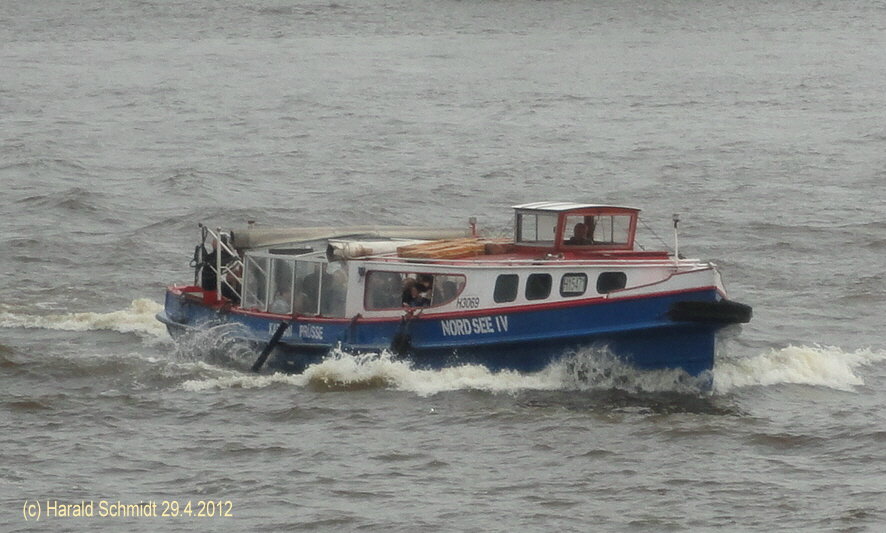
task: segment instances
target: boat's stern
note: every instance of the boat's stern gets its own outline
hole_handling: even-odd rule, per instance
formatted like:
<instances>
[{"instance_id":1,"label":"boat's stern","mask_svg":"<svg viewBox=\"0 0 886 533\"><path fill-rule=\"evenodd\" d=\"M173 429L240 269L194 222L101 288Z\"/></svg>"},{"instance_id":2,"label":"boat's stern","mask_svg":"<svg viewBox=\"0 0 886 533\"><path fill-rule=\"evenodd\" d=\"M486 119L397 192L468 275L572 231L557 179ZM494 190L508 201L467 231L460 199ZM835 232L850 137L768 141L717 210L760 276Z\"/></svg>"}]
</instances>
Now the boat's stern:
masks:
<instances>
[{"instance_id":1,"label":"boat's stern","mask_svg":"<svg viewBox=\"0 0 886 533\"><path fill-rule=\"evenodd\" d=\"M203 305L207 304L210 297L214 299L214 294L196 286L173 286L167 288L165 297L163 310L155 315L156 319L165 325L171 336L176 337L192 326L194 319L193 304Z\"/></svg>"}]
</instances>

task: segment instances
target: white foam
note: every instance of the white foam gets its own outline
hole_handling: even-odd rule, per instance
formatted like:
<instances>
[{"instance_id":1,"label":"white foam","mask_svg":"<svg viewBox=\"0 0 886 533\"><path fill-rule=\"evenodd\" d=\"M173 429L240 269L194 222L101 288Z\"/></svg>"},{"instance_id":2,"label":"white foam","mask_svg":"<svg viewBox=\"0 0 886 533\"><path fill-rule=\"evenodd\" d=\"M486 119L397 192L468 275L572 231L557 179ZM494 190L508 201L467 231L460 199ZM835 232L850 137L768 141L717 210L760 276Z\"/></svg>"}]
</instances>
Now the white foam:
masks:
<instances>
[{"instance_id":1,"label":"white foam","mask_svg":"<svg viewBox=\"0 0 886 533\"><path fill-rule=\"evenodd\" d=\"M506 394L530 390L596 390L619 389L631 392L677 392L691 394L704 392L711 376L694 378L679 370L639 371L607 355L588 351L581 351L536 373L522 373L514 371L492 371L480 365L468 364L432 370L414 368L409 361L398 359L387 352L357 355L335 350L330 356L318 364L309 366L302 375L276 374L253 375L241 370L217 369L223 374L184 382L182 388L192 391L237 388L262 388L275 385L283 385L324 390L347 390L376 388L409 392L422 396L429 396L449 391L472 390ZM886 358L886 354L865 350L849 353L833 347L789 347L747 358L718 361L713 374L714 393L725 393L742 387L774 385L788 383L822 386L843 390L851 390L864 382L857 372L860 367Z\"/></svg>"},{"instance_id":2,"label":"white foam","mask_svg":"<svg viewBox=\"0 0 886 533\"><path fill-rule=\"evenodd\" d=\"M150 299L141 298L132 301L128 309L104 313L89 312L39 315L6 312L0 313L0 327L45 329L69 331L97 331L104 330L125 333L134 333L143 337L159 339L168 337L165 326L155 318L156 313L162 310L162 305Z\"/></svg>"},{"instance_id":3,"label":"white foam","mask_svg":"<svg viewBox=\"0 0 886 533\"><path fill-rule=\"evenodd\" d=\"M225 375L203 379L187 380L180 385L182 389L193 392L223 389L234 389L238 388L245 389L262 388L277 384L282 384L300 387L304 386L307 381L304 375L294 375L278 373L267 375L248 374L241 372L230 371Z\"/></svg>"},{"instance_id":4,"label":"white foam","mask_svg":"<svg viewBox=\"0 0 886 533\"><path fill-rule=\"evenodd\" d=\"M473 390L494 393L516 393L521 391L610 389L615 388L637 391L672 391L699 392L708 379L695 379L678 370L651 372L640 372L610 357L590 351L579 352L538 372L524 373L510 370L492 371L481 365L467 364L431 370L414 368L410 361L395 358L388 352L354 355L335 349L332 354L321 362L310 366L300 375L273 374L269 375L254 375L234 372L228 375L184 382L182 388L193 391L232 388L260 388L280 384L324 390L349 390L379 388L409 392L422 396L428 396L456 390Z\"/></svg>"},{"instance_id":5,"label":"white foam","mask_svg":"<svg viewBox=\"0 0 886 533\"><path fill-rule=\"evenodd\" d=\"M857 372L859 368L877 361L886 360L886 353L873 351L869 349L847 352L835 347L815 346L790 346L779 349L774 349L750 358L734 358L718 360L714 370L714 392L723 393L742 387L755 386L769 386L779 384L801 384L826 387L849 391L863 384L863 380Z\"/></svg>"},{"instance_id":6,"label":"white foam","mask_svg":"<svg viewBox=\"0 0 886 533\"><path fill-rule=\"evenodd\" d=\"M478 390L490 392L510 392L527 389L538 390L552 390L562 387L562 380L558 373L549 370L532 374L525 374L506 370L494 372L480 365L468 364L433 370L415 369L409 361L396 359L387 351L377 354L353 355L336 350L331 356L320 363L307 368L304 374L310 384L335 388L355 388L363 386L384 386L390 389L412 392L424 396L455 390Z\"/></svg>"}]
</instances>

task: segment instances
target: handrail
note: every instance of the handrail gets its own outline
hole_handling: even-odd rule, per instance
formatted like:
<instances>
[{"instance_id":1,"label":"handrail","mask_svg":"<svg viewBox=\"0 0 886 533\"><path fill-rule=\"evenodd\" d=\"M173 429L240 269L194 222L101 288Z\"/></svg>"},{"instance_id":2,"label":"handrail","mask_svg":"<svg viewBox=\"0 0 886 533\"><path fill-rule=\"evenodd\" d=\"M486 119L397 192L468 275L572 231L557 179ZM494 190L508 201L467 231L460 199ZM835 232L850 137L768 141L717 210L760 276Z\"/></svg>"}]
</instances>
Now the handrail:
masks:
<instances>
[{"instance_id":1,"label":"handrail","mask_svg":"<svg viewBox=\"0 0 886 533\"><path fill-rule=\"evenodd\" d=\"M223 283L240 300L242 296L239 288L242 287L243 281L242 277L243 265L242 259L236 249L229 245L230 239L230 233L225 233L218 227L215 231L201 223L197 223L201 230L202 241L201 246L205 246L207 241L210 237L215 241L216 256L214 265L209 265L216 275L216 290L218 295L222 294ZM227 252L232 259L222 265L222 251ZM229 280L230 276L236 283L232 284Z\"/></svg>"}]
</instances>

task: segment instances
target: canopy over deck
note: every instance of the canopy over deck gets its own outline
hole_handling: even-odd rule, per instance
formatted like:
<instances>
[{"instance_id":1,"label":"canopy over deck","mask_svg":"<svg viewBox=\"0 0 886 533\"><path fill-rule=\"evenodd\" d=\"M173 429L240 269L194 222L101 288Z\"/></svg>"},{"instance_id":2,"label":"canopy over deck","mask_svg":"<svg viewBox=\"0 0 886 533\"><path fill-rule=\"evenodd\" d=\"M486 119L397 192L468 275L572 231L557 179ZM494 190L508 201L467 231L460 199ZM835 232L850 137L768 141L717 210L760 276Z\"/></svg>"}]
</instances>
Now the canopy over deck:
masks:
<instances>
[{"instance_id":1,"label":"canopy over deck","mask_svg":"<svg viewBox=\"0 0 886 533\"><path fill-rule=\"evenodd\" d=\"M467 237L472 235L471 227L455 228L439 228L408 226L324 226L322 227L275 228L250 228L233 231L233 246L238 249L249 249L293 243L324 240L346 237L369 237L407 239L428 240Z\"/></svg>"}]
</instances>

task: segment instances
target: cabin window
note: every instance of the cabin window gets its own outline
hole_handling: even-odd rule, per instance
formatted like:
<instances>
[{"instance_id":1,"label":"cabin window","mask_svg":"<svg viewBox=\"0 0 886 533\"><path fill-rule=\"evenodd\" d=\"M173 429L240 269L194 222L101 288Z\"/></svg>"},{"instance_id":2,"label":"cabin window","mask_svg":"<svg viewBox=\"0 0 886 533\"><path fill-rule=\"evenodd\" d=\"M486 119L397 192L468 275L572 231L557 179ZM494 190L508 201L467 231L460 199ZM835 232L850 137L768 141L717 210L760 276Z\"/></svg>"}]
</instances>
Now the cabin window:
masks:
<instances>
[{"instance_id":1,"label":"cabin window","mask_svg":"<svg viewBox=\"0 0 886 533\"><path fill-rule=\"evenodd\" d=\"M625 272L604 272L599 275L596 288L598 293L603 294L616 290L625 289L627 278Z\"/></svg>"},{"instance_id":2,"label":"cabin window","mask_svg":"<svg viewBox=\"0 0 886 533\"><path fill-rule=\"evenodd\" d=\"M570 297L581 296L586 292L587 284L587 275L583 273L567 273L561 278L560 291L560 295L564 297Z\"/></svg>"},{"instance_id":3,"label":"cabin window","mask_svg":"<svg viewBox=\"0 0 886 533\"><path fill-rule=\"evenodd\" d=\"M556 233L557 221L557 215L546 213L518 213L516 220L516 230L517 242L553 245Z\"/></svg>"},{"instance_id":4,"label":"cabin window","mask_svg":"<svg viewBox=\"0 0 886 533\"><path fill-rule=\"evenodd\" d=\"M503 303L515 301L518 292L519 276L515 274L502 274L497 277L494 291L493 298L496 303Z\"/></svg>"},{"instance_id":5,"label":"cabin window","mask_svg":"<svg viewBox=\"0 0 886 533\"><path fill-rule=\"evenodd\" d=\"M243 290L242 307L246 309L252 309L265 310L267 303L267 285L269 277L269 261L267 257L255 257L247 255L245 260Z\"/></svg>"},{"instance_id":6,"label":"cabin window","mask_svg":"<svg viewBox=\"0 0 886 533\"><path fill-rule=\"evenodd\" d=\"M370 310L379 309L388 309L401 307L402 303L403 275L397 272L373 271L366 274L364 304L365 308Z\"/></svg>"},{"instance_id":7,"label":"cabin window","mask_svg":"<svg viewBox=\"0 0 886 533\"><path fill-rule=\"evenodd\" d=\"M292 300L294 276L294 271L292 259L273 259L270 261L271 267L270 281L271 280L269 293L271 296L268 306L268 311L273 313L288 314L292 314Z\"/></svg>"},{"instance_id":8,"label":"cabin window","mask_svg":"<svg viewBox=\"0 0 886 533\"><path fill-rule=\"evenodd\" d=\"M319 292L320 286L322 265L320 262L300 261L295 261L295 294L293 302L293 308L295 313L308 315L315 315L319 313Z\"/></svg>"},{"instance_id":9,"label":"cabin window","mask_svg":"<svg viewBox=\"0 0 886 533\"><path fill-rule=\"evenodd\" d=\"M548 274L530 274L527 280L525 295L527 300L535 300L546 299L550 295L552 283L552 277Z\"/></svg>"},{"instance_id":10,"label":"cabin window","mask_svg":"<svg viewBox=\"0 0 886 533\"><path fill-rule=\"evenodd\" d=\"M321 269L322 275L320 289L320 314L327 317L344 317L348 279L346 266L337 262L331 263L323 263Z\"/></svg>"},{"instance_id":11,"label":"cabin window","mask_svg":"<svg viewBox=\"0 0 886 533\"><path fill-rule=\"evenodd\" d=\"M403 272L371 271L366 274L364 306L367 310L379 310L400 308L404 306L411 307L432 307L441 306L451 302L461 293L465 285L465 277L461 275Z\"/></svg>"},{"instance_id":12,"label":"cabin window","mask_svg":"<svg viewBox=\"0 0 886 533\"><path fill-rule=\"evenodd\" d=\"M433 290L431 296L431 306L435 306L444 305L454 300L459 293L463 290L465 283L465 277L461 275L446 275L436 274L433 280Z\"/></svg>"}]
</instances>

